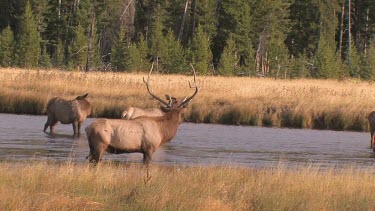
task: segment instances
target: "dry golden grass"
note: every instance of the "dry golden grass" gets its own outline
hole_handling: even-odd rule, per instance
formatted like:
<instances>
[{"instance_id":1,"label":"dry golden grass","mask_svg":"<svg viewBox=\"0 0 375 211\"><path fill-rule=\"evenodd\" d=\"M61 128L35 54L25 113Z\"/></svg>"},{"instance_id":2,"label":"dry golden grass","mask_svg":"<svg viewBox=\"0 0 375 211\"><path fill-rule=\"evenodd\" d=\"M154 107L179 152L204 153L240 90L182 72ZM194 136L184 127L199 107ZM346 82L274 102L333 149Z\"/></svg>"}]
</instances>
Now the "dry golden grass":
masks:
<instances>
[{"instance_id":1,"label":"dry golden grass","mask_svg":"<svg viewBox=\"0 0 375 211\"><path fill-rule=\"evenodd\" d=\"M94 168L86 164L54 163L31 161L27 163L0 162L0 210L7 210L216 210L372 210L375 206L375 175L373 171L360 170L353 167L341 170L329 169L321 169L312 166L291 170L281 166L265 169L255 169L233 168L222 166L195 167L177 166L162 166L152 165L149 170L149 177L145 166L139 165L116 165L112 163L103 163Z\"/></svg>"},{"instance_id":2,"label":"dry golden grass","mask_svg":"<svg viewBox=\"0 0 375 211\"><path fill-rule=\"evenodd\" d=\"M353 80L342 81L305 79L291 80L275 80L267 78L197 76L202 89L191 104L191 109L185 117L188 121L209 123L238 124L265 126L348 130L364 131L368 129L367 116L375 106L375 87L372 83ZM157 101L150 98L141 77L147 76L147 72L137 74L104 72L92 72L88 73L51 70L0 69L0 79L2 88L0 90L0 112L39 114L44 113L47 100L54 96L69 98L88 92L93 106L93 116L117 118L124 106L129 105L145 108L158 106ZM162 75L154 74L151 79L152 86L155 93L161 97L166 94L181 98L191 94L195 90L189 89L188 80L192 80L192 76L176 75Z\"/></svg>"}]
</instances>

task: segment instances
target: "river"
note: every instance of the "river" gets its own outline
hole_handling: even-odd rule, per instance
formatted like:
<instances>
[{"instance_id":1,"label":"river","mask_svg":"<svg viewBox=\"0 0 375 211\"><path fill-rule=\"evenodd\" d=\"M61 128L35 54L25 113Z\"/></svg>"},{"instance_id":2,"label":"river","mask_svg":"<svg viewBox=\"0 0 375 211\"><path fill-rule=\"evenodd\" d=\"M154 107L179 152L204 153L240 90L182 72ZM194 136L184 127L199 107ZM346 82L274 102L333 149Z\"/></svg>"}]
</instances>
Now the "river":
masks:
<instances>
[{"instance_id":1,"label":"river","mask_svg":"<svg viewBox=\"0 0 375 211\"><path fill-rule=\"evenodd\" d=\"M179 128L177 134L172 141L160 147L153 155L153 162L164 164L201 165L222 165L256 167L267 167L281 164L291 166L297 166L316 165L320 167L338 167L357 166L366 168L375 166L374 154L370 148L370 134L361 132L351 132L298 129L287 129L241 126L235 126L204 124L182 123ZM82 134L78 139L72 136L73 130L71 125L58 124L55 129L56 135L50 135L42 132L47 116L39 116L4 114L0 114L0 160L19 161L35 159L40 160L45 160L83 162L89 162L84 158L89 154L89 149L86 136L83 129L95 120L94 118L87 119L82 128ZM142 163L142 154L138 153L124 154L117 155L105 153L103 160L128 163Z\"/></svg>"}]
</instances>

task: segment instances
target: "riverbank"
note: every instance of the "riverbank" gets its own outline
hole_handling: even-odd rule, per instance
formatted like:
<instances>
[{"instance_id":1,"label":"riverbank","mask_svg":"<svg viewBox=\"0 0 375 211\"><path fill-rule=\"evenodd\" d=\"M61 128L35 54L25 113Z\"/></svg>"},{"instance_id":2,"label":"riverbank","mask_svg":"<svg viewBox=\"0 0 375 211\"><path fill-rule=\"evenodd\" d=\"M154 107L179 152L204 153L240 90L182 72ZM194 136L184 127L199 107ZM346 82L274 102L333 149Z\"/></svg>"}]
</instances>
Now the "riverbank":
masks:
<instances>
[{"instance_id":1,"label":"riverbank","mask_svg":"<svg viewBox=\"0 0 375 211\"><path fill-rule=\"evenodd\" d=\"M342 81L332 80L301 79L295 80L275 80L266 78L197 76L201 90L191 103L189 110L184 119L188 122L281 127L321 129L363 131L368 131L367 115L375 108L375 87L372 83L353 80L346 80ZM44 115L46 105L49 98L56 96L71 98L87 93L93 106L93 117L119 118L123 108L129 105L143 108L158 107L158 103L149 96L142 79L147 73L132 74L128 73L98 72L85 73L50 70L0 69L0 79L2 88L0 90L0 112L5 113ZM161 97L166 94L181 98L191 95L195 90L189 88L188 82L193 76L156 74L151 76L151 84L155 94Z\"/></svg>"},{"instance_id":2,"label":"riverbank","mask_svg":"<svg viewBox=\"0 0 375 211\"><path fill-rule=\"evenodd\" d=\"M193 210L371 210L375 205L375 183L375 175L373 171L359 170L353 167L344 169L322 169L312 166L291 170L280 166L264 169L254 169L218 166L195 167L151 165L148 171L144 165L132 164L128 165L109 163L103 163L94 168L87 164L59 163L51 163L44 161L31 161L19 163L5 161L0 163L0 210L163 210L167 209L174 210L188 209Z\"/></svg>"}]
</instances>

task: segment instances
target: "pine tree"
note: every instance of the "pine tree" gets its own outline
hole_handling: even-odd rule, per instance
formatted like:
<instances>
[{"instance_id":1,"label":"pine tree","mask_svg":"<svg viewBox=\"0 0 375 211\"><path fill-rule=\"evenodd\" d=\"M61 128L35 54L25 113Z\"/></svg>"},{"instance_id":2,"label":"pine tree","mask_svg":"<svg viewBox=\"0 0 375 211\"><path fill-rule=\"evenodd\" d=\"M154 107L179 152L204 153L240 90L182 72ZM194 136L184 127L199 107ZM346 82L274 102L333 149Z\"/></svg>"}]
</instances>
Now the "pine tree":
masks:
<instances>
[{"instance_id":1,"label":"pine tree","mask_svg":"<svg viewBox=\"0 0 375 211\"><path fill-rule=\"evenodd\" d=\"M50 55L47 53L46 48L44 45L41 56L40 57L39 66L47 69L51 68L52 66Z\"/></svg>"},{"instance_id":2,"label":"pine tree","mask_svg":"<svg viewBox=\"0 0 375 211\"><path fill-rule=\"evenodd\" d=\"M150 53L153 57L153 61L155 62L156 66L157 69L162 68L163 64L163 60L167 52L166 44L165 39L163 32L164 29L163 24L162 17L160 14L156 14L156 16L153 23L151 27L150 37L149 44L149 49Z\"/></svg>"},{"instance_id":3,"label":"pine tree","mask_svg":"<svg viewBox=\"0 0 375 211\"><path fill-rule=\"evenodd\" d=\"M17 51L16 49L17 57L17 62L20 67L37 67L38 63L41 52L40 47L40 40L39 33L37 30L37 26L32 13L31 8L29 1L27 1L26 4L25 11L21 18L20 23L18 38Z\"/></svg>"},{"instance_id":4,"label":"pine tree","mask_svg":"<svg viewBox=\"0 0 375 211\"><path fill-rule=\"evenodd\" d=\"M57 45L56 44L53 58L53 63L55 67L63 67L64 65L64 46L61 40L58 40Z\"/></svg>"},{"instance_id":5,"label":"pine tree","mask_svg":"<svg viewBox=\"0 0 375 211\"><path fill-rule=\"evenodd\" d=\"M141 62L140 70L146 70L148 69L150 65L148 59L148 47L146 42L143 36L144 35L141 35L139 40L137 44L137 48L138 48L140 54Z\"/></svg>"},{"instance_id":6,"label":"pine tree","mask_svg":"<svg viewBox=\"0 0 375 211\"><path fill-rule=\"evenodd\" d=\"M351 77L360 78L358 77L365 78L366 78L365 73L361 72L361 62L360 55L359 55L353 39L351 40L350 59L346 61L346 63L348 66L349 72Z\"/></svg>"},{"instance_id":7,"label":"pine tree","mask_svg":"<svg viewBox=\"0 0 375 211\"><path fill-rule=\"evenodd\" d=\"M13 59L14 45L14 40L13 33L9 25L1 32L0 37L0 66L5 67L11 66L14 58Z\"/></svg>"},{"instance_id":8,"label":"pine tree","mask_svg":"<svg viewBox=\"0 0 375 211\"><path fill-rule=\"evenodd\" d=\"M367 62L370 74L370 79L375 80L375 38L371 40L369 47L367 58Z\"/></svg>"},{"instance_id":9,"label":"pine tree","mask_svg":"<svg viewBox=\"0 0 375 211\"><path fill-rule=\"evenodd\" d=\"M236 72L237 66L239 61L237 57L237 53L236 45L234 40L231 35L227 41L227 44L222 54L219 65L219 70L220 74L227 76L231 76L235 74Z\"/></svg>"},{"instance_id":10,"label":"pine tree","mask_svg":"<svg viewBox=\"0 0 375 211\"><path fill-rule=\"evenodd\" d=\"M165 38L167 46L167 50L165 56L163 60L164 64L164 67L168 73L179 73L183 72L184 69L186 69L186 65L184 53L184 50L181 45L180 41L176 39L172 30L169 30Z\"/></svg>"},{"instance_id":11,"label":"pine tree","mask_svg":"<svg viewBox=\"0 0 375 211\"><path fill-rule=\"evenodd\" d=\"M211 68L212 58L212 53L210 48L210 44L208 36L204 33L202 28L199 25L198 27L194 37L191 52L192 50L192 61L197 71L203 74L207 74Z\"/></svg>"},{"instance_id":12,"label":"pine tree","mask_svg":"<svg viewBox=\"0 0 375 211\"><path fill-rule=\"evenodd\" d=\"M119 71L125 70L125 58L126 60L125 53L127 48L127 44L126 37L125 29L122 25L119 30L119 33L114 42L113 47L112 45L111 59L112 69Z\"/></svg>"},{"instance_id":13,"label":"pine tree","mask_svg":"<svg viewBox=\"0 0 375 211\"><path fill-rule=\"evenodd\" d=\"M69 61L70 63L69 67L78 70L84 70L87 60L87 35L86 37L84 31L83 26L79 25L76 27L75 34L75 38L69 49L70 57Z\"/></svg>"},{"instance_id":14,"label":"pine tree","mask_svg":"<svg viewBox=\"0 0 375 211\"><path fill-rule=\"evenodd\" d=\"M326 37L322 36L320 39L316 55L315 56L315 63L317 68L315 73L313 75L314 77L319 78L330 78L337 77L337 66L335 50L335 46L330 45L333 42L326 41Z\"/></svg>"},{"instance_id":15,"label":"pine tree","mask_svg":"<svg viewBox=\"0 0 375 211\"><path fill-rule=\"evenodd\" d=\"M135 71L139 71L141 68L141 61L142 61L141 57L140 52L136 44L137 43L131 43L128 48L126 48L125 52L125 56L126 58L124 64L124 70L130 72Z\"/></svg>"}]
</instances>

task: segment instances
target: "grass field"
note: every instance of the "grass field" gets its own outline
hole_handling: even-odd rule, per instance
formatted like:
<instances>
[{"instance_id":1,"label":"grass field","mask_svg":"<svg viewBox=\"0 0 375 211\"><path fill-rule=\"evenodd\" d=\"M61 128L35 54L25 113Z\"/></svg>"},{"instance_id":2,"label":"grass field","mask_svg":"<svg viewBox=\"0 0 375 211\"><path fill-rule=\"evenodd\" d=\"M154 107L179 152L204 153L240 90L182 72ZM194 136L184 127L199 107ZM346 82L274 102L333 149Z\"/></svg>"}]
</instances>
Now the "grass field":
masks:
<instances>
[{"instance_id":1,"label":"grass field","mask_svg":"<svg viewBox=\"0 0 375 211\"><path fill-rule=\"evenodd\" d=\"M147 172L145 165L121 165L110 163L103 163L94 168L86 164L58 163L50 163L42 161L31 161L24 163L0 162L0 210L7 210L216 210L372 210L375 206L375 175L373 171L360 170L353 167L339 170L331 169L322 169L312 166L291 170L281 166L265 169L248 169L236 167L214 166L203 167L169 166L152 165Z\"/></svg>"},{"instance_id":2,"label":"grass field","mask_svg":"<svg viewBox=\"0 0 375 211\"><path fill-rule=\"evenodd\" d=\"M186 121L196 122L243 125L322 129L368 131L367 115L375 108L375 86L370 82L365 82L354 80L321 80L309 79L287 80L276 80L268 78L197 76L201 88L198 94L191 103L189 111L185 116ZM98 72L85 73L81 72L70 72L55 70L0 69L0 79L1 83L0 96L0 112L23 114L43 114L49 98L56 96L71 98L84 93L90 93L89 98L93 106L93 117L99 117L118 118L122 109L128 105L144 108L157 107L158 103L150 97L142 80L147 73L132 74L128 73ZM192 76L180 75L164 75L156 74L151 77L151 84L155 94L162 97L166 94L182 98L191 94L195 91L189 88L188 81L192 81Z\"/></svg>"}]
</instances>

